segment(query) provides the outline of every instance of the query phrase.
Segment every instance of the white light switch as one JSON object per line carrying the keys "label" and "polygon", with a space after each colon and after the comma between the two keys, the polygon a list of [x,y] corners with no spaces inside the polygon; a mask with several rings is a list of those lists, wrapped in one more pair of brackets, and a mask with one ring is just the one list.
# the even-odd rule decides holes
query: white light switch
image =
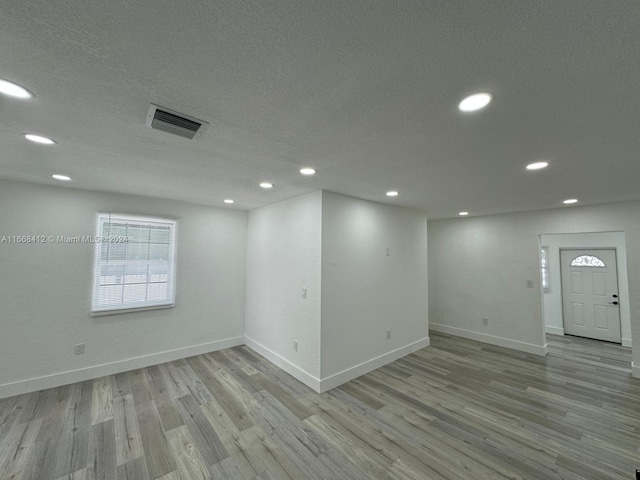
{"label": "white light switch", "polygon": [[303,286],[302,291],[302,298],[307,298],[307,288],[304,288]]}
{"label": "white light switch", "polygon": [[534,288],[534,284],[533,280],[527,280],[526,282],[527,288]]}

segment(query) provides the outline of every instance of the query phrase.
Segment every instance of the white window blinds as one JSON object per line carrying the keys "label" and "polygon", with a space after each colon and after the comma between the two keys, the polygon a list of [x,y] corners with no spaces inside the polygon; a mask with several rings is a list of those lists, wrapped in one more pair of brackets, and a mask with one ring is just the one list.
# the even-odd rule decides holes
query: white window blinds
{"label": "white window blinds", "polygon": [[166,306],[174,305],[175,289],[175,237],[176,221],[166,219],[105,213],[98,213],[92,308],[92,313],[105,313],[113,311]]}

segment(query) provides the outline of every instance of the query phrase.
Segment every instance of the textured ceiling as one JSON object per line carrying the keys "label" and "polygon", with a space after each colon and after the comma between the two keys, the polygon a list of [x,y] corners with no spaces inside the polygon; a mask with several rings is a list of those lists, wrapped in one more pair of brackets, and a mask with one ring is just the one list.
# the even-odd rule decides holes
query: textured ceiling
{"label": "textured ceiling", "polygon": [[[0,95],[0,177],[59,185],[49,174],[62,173],[72,176],[71,188],[143,194],[221,206],[224,197],[237,200],[230,208],[249,209],[318,189],[424,210],[431,218],[451,217],[466,209],[473,215],[558,207],[565,198],[578,197],[581,205],[640,199],[640,3],[636,0],[429,1],[281,0],[242,1],[160,0],[3,0],[0,10],[0,77],[20,83],[34,92],[37,98],[25,102]],[[208,121],[210,126],[199,140],[191,141],[144,127],[150,102]],[[475,114],[460,114],[455,106],[466,94],[484,90],[494,93],[494,102]],[[52,147],[30,144],[20,136],[27,131],[52,137],[59,143]],[[551,162],[546,171],[526,172],[525,164],[541,159]],[[317,168],[315,177],[302,177],[297,171],[304,165]],[[276,188],[266,192],[258,187],[259,181],[272,181]],[[393,200],[383,195],[389,188],[401,191]]]}

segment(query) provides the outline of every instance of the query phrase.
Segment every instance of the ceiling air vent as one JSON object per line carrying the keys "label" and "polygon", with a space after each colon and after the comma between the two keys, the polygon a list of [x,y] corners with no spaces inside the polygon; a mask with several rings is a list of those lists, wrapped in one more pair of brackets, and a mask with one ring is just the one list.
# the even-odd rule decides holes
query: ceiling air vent
{"label": "ceiling air vent", "polygon": [[204,131],[208,124],[207,123],[192,117],[161,107],[151,104],[147,117],[146,126],[169,133],[190,139],[196,138]]}

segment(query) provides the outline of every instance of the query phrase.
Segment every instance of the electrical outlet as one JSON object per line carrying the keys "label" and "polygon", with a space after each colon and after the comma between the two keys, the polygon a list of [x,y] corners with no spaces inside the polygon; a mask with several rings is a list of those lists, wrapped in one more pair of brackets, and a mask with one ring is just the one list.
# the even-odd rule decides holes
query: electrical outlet
{"label": "electrical outlet", "polygon": [[534,284],[533,280],[527,280],[526,283],[527,288],[534,288]]}
{"label": "electrical outlet", "polygon": [[482,318],[482,325],[487,326],[488,326],[488,318]]}
{"label": "electrical outlet", "polygon": [[386,333],[386,338],[389,339],[391,338],[391,330],[387,330]]}
{"label": "electrical outlet", "polygon": [[298,350],[298,342],[299,341],[295,340],[293,342],[293,349],[296,353]]}
{"label": "electrical outlet", "polygon": [[80,355],[85,353],[85,343],[75,344],[75,355]]}

